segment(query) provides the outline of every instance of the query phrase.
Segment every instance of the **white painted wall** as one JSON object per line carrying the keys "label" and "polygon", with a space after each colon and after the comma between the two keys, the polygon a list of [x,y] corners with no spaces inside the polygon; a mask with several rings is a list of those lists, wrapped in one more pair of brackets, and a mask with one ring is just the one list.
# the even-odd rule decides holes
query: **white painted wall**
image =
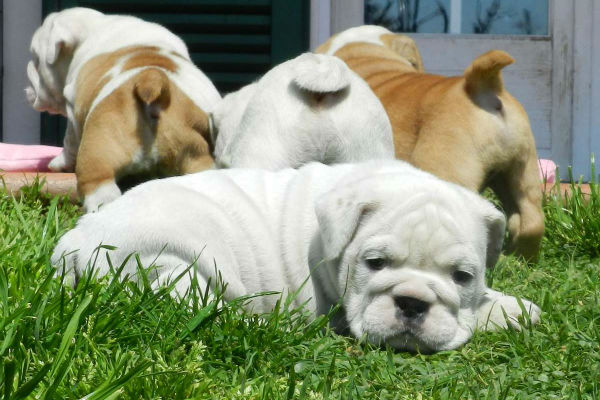
{"label": "white painted wall", "polygon": [[26,68],[27,63],[30,59],[29,44],[34,31],[41,24],[42,12],[42,0],[4,0],[4,11],[3,56],[4,66],[2,104],[3,115],[2,122],[3,142],[8,143],[36,144],[40,143],[40,114],[31,108],[25,98],[24,89],[27,85]]}

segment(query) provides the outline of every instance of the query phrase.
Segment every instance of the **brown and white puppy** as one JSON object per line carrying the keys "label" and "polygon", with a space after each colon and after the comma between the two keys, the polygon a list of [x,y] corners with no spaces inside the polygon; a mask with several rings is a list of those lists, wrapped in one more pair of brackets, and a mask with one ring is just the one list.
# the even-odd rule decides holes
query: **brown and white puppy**
{"label": "brown and white puppy", "polygon": [[83,196],[85,211],[96,211],[100,205],[110,202],[122,194],[116,182],[122,178],[133,175],[177,175],[200,171],[212,167],[211,147],[207,112],[221,100],[218,92],[205,75],[192,64],[184,42],[162,26],[127,16],[109,16],[87,8],[73,8],[49,15],[33,37],[31,47],[33,58],[27,70],[31,86],[25,90],[30,103],[38,110],[65,115],[68,120],[63,152],[50,163],[49,167],[56,171],[76,171],[79,193]]}
{"label": "brown and white puppy", "polygon": [[544,224],[535,145],[527,114],[519,102],[505,90],[500,69],[514,62],[513,58],[503,51],[493,50],[475,59],[462,76],[446,77],[424,73],[420,55],[414,42],[406,36],[394,34],[380,26],[361,26],[338,33],[317,49],[319,53],[336,55],[346,62],[349,67],[366,80],[385,108],[393,128],[396,157],[447,180],[476,191],[491,187],[498,196],[507,215],[511,250],[529,259],[536,259],[544,229]]}

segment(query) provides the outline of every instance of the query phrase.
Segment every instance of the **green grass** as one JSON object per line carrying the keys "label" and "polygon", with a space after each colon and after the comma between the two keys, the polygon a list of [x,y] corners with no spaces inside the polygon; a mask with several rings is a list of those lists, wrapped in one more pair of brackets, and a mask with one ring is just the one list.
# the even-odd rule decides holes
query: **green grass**
{"label": "green grass", "polygon": [[225,305],[219,298],[210,303],[196,291],[183,300],[172,299],[167,288],[154,293],[145,285],[121,283],[117,279],[85,277],[76,289],[64,288],[49,264],[50,253],[58,238],[75,223],[80,211],[62,199],[46,197],[35,184],[22,198],[16,200],[0,191],[0,399],[46,398],[127,399],[179,399],[190,398],[215,399],[330,399],[468,399],[596,399],[600,397],[600,251],[600,195],[597,185],[587,202],[579,192],[566,199],[551,195],[544,203],[548,226],[539,263],[531,266],[513,257],[504,257],[487,278],[494,288],[532,299],[543,308],[542,322],[537,326],[491,333],[476,333],[471,342],[459,349],[428,356],[403,353],[378,348],[329,332],[325,316],[310,323],[301,311],[288,309],[284,299],[276,311],[261,318],[242,312],[241,301]]}

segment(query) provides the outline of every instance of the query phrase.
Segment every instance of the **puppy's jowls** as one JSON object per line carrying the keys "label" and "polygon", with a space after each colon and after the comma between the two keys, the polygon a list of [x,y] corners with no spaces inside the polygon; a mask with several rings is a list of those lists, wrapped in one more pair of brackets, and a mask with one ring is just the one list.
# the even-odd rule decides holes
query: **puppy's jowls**
{"label": "puppy's jowls", "polygon": [[317,161],[328,164],[394,157],[391,125],[382,106],[365,82],[336,57],[306,53],[294,59],[281,64],[269,71],[258,81],[226,96],[211,115],[215,145],[215,164],[222,167],[256,167],[274,170],[286,167],[298,167],[312,161]]}
{"label": "puppy's jowls", "polygon": [[537,256],[544,227],[535,144],[527,115],[520,103],[507,92],[502,82],[501,69],[514,61],[506,52],[494,50],[479,57],[466,69],[464,76],[444,77],[423,73],[417,48],[411,39],[402,35],[394,35],[383,27],[363,26],[345,31],[333,37],[316,51],[338,56],[353,70],[366,80],[385,108],[392,124],[396,157],[408,161],[414,165],[447,180],[477,191],[489,186],[497,193],[507,214],[511,249],[530,259]]}
{"label": "puppy's jowls", "polygon": [[50,163],[49,168],[58,171],[69,171],[74,169],[77,175],[79,193],[85,198],[84,206],[87,211],[96,211],[100,205],[108,203],[122,194],[115,181],[130,175],[178,175],[207,169],[212,165],[211,146],[207,113],[221,98],[210,81],[191,63],[186,46],[180,39],[162,26],[126,16],[109,16],[86,8],[76,8],[49,15],[33,36],[31,48],[33,59],[28,66],[28,75],[32,86],[25,90],[30,103],[36,109],[65,115],[68,120],[63,152]]}
{"label": "puppy's jowls", "polygon": [[[51,262],[75,282],[90,264],[101,276],[110,272],[105,248],[96,248],[101,243],[118,247],[108,254],[114,265],[120,265],[130,253],[137,252],[144,267],[154,263],[155,284],[163,284],[181,274],[192,263],[197,262],[193,281],[187,274],[177,282],[175,290],[182,295],[196,279],[202,289],[215,280],[215,264],[227,284],[226,299],[267,291],[297,292],[293,305],[305,304],[315,314],[327,313],[334,304],[342,303],[341,315],[331,321],[335,328],[349,331],[358,338],[366,334],[373,343],[387,343],[396,348],[428,352],[455,348],[469,340],[475,329],[495,329],[509,324],[517,326],[522,312],[517,299],[486,288],[484,276],[486,268],[494,266],[500,253],[504,232],[505,216],[479,195],[462,187],[443,181],[400,161],[372,161],[367,163],[327,165],[312,163],[297,169],[285,169],[277,172],[255,169],[215,170],[145,183],[133,189],[99,211],[82,217],[76,227],[63,236],[54,251]],[[258,313],[270,311],[280,297],[276,296],[258,296],[247,307]],[[533,324],[539,320],[540,309],[531,302],[522,300]],[[135,278],[137,263],[131,256],[122,273]]]}

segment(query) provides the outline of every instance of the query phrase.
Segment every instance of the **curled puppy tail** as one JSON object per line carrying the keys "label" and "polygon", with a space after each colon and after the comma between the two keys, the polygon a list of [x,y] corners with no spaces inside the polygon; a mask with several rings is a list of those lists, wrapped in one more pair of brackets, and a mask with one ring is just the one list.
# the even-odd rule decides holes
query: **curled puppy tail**
{"label": "curled puppy tail", "polygon": [[466,69],[464,74],[466,82],[466,89],[468,94],[474,97],[482,93],[491,92],[498,94],[504,90],[501,71],[505,66],[512,64],[515,60],[506,52],[499,50],[492,50],[475,59],[471,65]]}
{"label": "curled puppy tail", "polygon": [[350,73],[348,68],[343,61],[336,57],[320,54],[306,53],[294,59],[295,63],[293,70],[293,81],[295,85],[304,90],[309,92],[313,92],[317,95],[321,95],[340,91],[346,88],[350,85]]}
{"label": "curled puppy tail", "polygon": [[134,92],[137,98],[141,101],[150,117],[154,118],[158,118],[161,111],[169,107],[170,101],[169,79],[165,72],[159,69],[153,68],[148,68],[139,73],[136,77],[136,81],[134,87]]}

